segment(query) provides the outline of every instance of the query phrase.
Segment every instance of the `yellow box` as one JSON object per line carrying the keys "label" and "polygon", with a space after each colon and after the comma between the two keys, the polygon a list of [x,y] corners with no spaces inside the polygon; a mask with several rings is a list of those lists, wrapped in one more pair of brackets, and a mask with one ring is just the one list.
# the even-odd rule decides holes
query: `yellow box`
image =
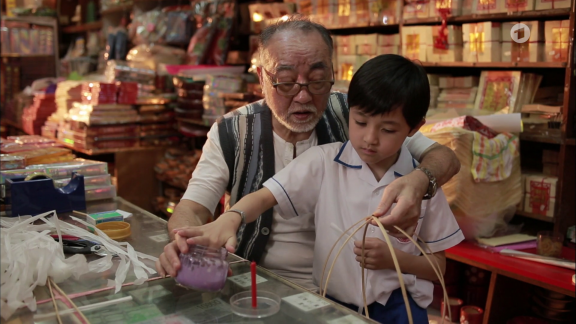
{"label": "yellow box", "polygon": [[[544,23],[537,21],[526,21],[522,22],[519,22],[529,27],[530,33],[530,37],[525,43],[516,43],[511,37],[511,31],[514,25],[518,24],[518,22],[507,22],[502,24],[502,56],[501,58],[503,62],[539,62],[544,60]],[[524,31],[520,29],[517,37],[522,38],[524,35]]]}
{"label": "yellow box", "polygon": [[567,62],[568,57],[569,35],[569,27],[570,23],[569,20],[563,20],[561,21],[546,21],[544,25],[545,31],[545,39],[544,60],[547,62]]}
{"label": "yellow box", "polygon": [[463,61],[468,62],[501,62],[501,24],[493,22],[482,22],[480,23],[462,24],[463,36],[463,44],[464,48],[463,53]]}
{"label": "yellow box", "polygon": [[402,55],[409,59],[416,60],[423,62],[427,61],[427,50],[428,42],[431,41],[431,26],[416,26],[414,27],[402,27]]}

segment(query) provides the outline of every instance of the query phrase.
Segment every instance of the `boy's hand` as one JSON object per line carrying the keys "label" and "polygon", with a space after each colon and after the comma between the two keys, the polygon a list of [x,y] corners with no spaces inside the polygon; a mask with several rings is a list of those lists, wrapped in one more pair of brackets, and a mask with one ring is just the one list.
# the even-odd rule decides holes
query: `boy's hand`
{"label": "boy's hand", "polygon": [[[365,240],[364,251],[365,258],[364,263],[366,269],[374,270],[391,269],[395,269],[388,245],[383,241],[377,238],[370,238],[368,236]],[[354,252],[357,256],[355,260],[359,262],[359,266],[362,267],[362,240],[354,242],[355,247]]]}

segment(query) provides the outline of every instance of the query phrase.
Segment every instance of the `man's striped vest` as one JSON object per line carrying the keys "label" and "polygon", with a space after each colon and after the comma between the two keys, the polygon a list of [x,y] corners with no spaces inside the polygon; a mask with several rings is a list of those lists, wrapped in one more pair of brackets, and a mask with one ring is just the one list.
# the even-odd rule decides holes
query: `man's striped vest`
{"label": "man's striped vest", "polygon": [[[218,123],[220,142],[230,175],[227,190],[231,197],[229,206],[232,206],[244,196],[262,188],[262,184],[276,173],[274,148],[273,144],[272,115],[270,109],[263,99],[245,106],[225,115]],[[332,92],[324,115],[317,125],[316,130],[319,145],[348,140],[348,122],[349,112],[345,94]],[[269,231],[272,227],[272,210],[271,208],[258,217],[257,221],[241,226],[237,234],[238,238],[237,254],[249,260],[259,261],[264,251],[270,235]]]}

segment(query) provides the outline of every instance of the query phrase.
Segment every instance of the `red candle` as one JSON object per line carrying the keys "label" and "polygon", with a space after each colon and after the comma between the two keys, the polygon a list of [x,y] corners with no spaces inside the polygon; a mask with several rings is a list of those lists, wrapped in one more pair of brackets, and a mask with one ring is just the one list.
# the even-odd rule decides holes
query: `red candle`
{"label": "red candle", "polygon": [[256,272],[256,264],[253,260],[253,262],[251,262],[251,280],[252,286],[251,284],[252,290],[252,306],[253,308],[257,308],[257,301]]}

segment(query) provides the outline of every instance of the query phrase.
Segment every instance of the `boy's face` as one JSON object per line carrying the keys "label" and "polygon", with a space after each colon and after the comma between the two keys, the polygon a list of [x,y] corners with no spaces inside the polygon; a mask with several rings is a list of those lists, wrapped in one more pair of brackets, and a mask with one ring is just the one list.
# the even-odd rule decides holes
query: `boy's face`
{"label": "boy's face", "polygon": [[358,107],[351,107],[350,113],[349,132],[350,142],[360,157],[373,171],[380,170],[386,170],[395,163],[399,151],[406,137],[411,136],[417,132],[425,122],[424,118],[415,128],[411,129],[407,123],[402,113],[402,109],[398,108],[386,114],[370,116],[359,110]]}

